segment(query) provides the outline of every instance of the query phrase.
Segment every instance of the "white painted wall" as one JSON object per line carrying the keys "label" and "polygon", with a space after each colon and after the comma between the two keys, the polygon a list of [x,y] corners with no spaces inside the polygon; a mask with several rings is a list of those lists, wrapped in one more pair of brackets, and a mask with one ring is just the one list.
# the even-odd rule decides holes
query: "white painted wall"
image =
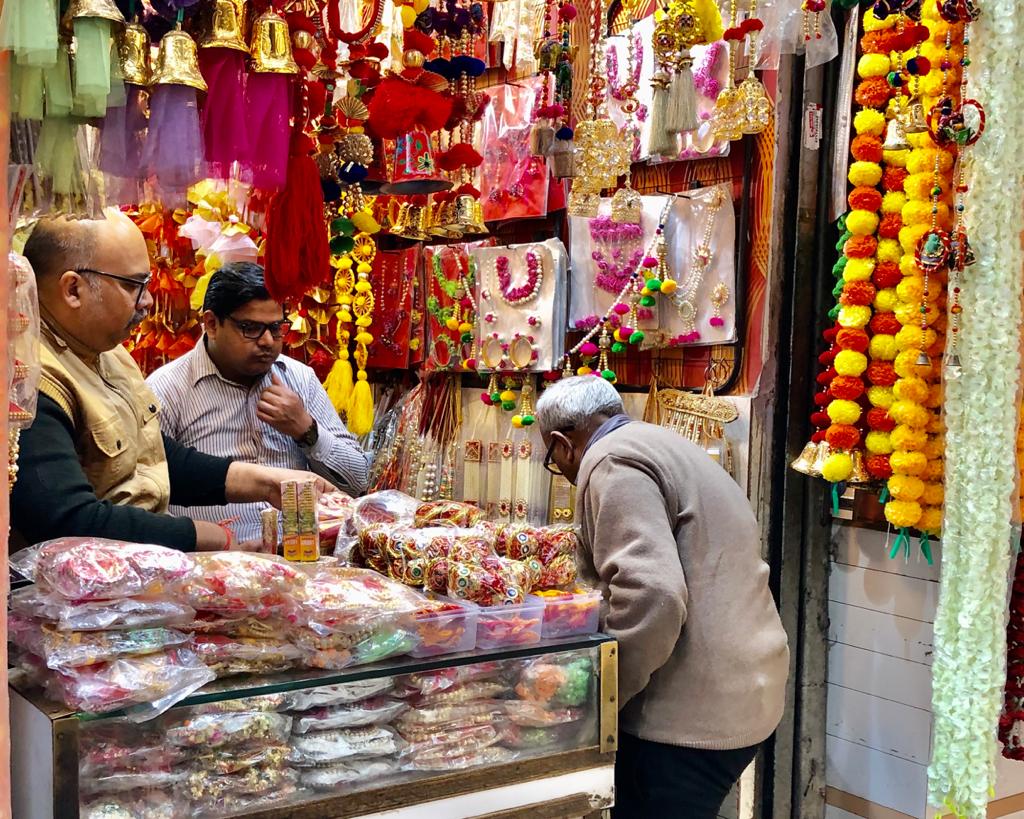
{"label": "white painted wall", "polygon": [[[909,562],[901,556],[893,560],[888,557],[892,536],[848,525],[836,525],[833,535],[834,547],[829,588],[829,638],[826,783],[831,787],[914,818],[934,816],[927,806],[927,765],[930,756],[932,628],[937,601],[941,544],[932,544],[935,566],[928,565],[913,542]],[[1024,765],[1000,758],[995,799],[1024,793]],[[828,805],[825,819],[847,819],[859,815]],[[990,815],[1024,819],[1024,810],[1004,813],[990,810]]]}

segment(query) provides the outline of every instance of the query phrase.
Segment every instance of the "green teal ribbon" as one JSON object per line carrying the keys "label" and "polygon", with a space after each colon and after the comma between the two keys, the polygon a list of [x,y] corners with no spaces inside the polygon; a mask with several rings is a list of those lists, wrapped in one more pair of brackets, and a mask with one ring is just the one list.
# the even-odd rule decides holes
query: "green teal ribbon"
{"label": "green teal ribbon", "polygon": [[930,537],[928,533],[922,533],[920,540],[920,548],[926,559],[929,566],[934,565],[933,557],[931,552],[930,541]]}
{"label": "green teal ribbon", "polygon": [[840,511],[839,496],[839,483],[833,483],[831,492],[832,504],[832,514],[837,517]]}
{"label": "green teal ribbon", "polygon": [[905,550],[906,557],[909,558],[909,547],[910,543],[908,531],[906,528],[901,528],[893,545],[889,557],[893,560],[902,548]]}
{"label": "green teal ribbon", "polygon": [[889,493],[887,485],[884,485],[879,495],[878,499],[880,504],[884,505],[888,501],[889,497]]}

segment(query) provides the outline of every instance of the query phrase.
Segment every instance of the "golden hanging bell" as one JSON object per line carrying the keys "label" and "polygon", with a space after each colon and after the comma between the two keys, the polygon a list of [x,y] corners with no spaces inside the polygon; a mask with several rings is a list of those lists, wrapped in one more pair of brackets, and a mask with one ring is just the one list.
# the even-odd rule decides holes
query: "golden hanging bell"
{"label": "golden hanging bell", "polygon": [[126,22],[124,17],[113,0],[71,0],[64,18],[65,22],[83,18],[96,18],[105,19],[122,25]]}
{"label": "golden hanging bell", "polygon": [[122,75],[125,82],[137,85],[146,86],[150,84],[151,78],[150,55],[150,39],[148,33],[144,27],[136,23],[131,23],[119,32],[117,37],[118,57]]}
{"label": "golden hanging bell", "polygon": [[815,460],[817,452],[817,444],[810,440],[805,446],[798,457],[790,464],[792,469],[806,475],[815,475],[812,470]]}
{"label": "golden hanging bell", "polygon": [[269,9],[257,18],[254,24],[251,42],[251,52],[253,57],[252,71],[256,73],[299,74],[299,67],[292,56],[292,47],[289,29],[286,20],[271,9]]}
{"label": "golden hanging bell", "polygon": [[469,194],[463,194],[456,197],[452,205],[452,223],[462,234],[479,235],[489,233],[482,219],[482,208],[477,200]]}
{"label": "golden hanging bell", "polygon": [[611,200],[611,220],[616,223],[633,224],[640,224],[642,213],[642,200],[640,194],[627,183],[626,186],[616,191]]}
{"label": "golden hanging bell", "polygon": [[199,69],[196,43],[189,34],[179,29],[174,29],[166,33],[160,42],[150,85],[185,85],[203,92],[207,92],[207,85]]}
{"label": "golden hanging bell", "polygon": [[472,200],[469,217],[463,223],[463,227],[465,235],[485,235],[490,233],[484,220],[482,203],[477,200],[470,197]]}
{"label": "golden hanging bell", "polygon": [[873,481],[865,466],[865,458],[863,452],[859,449],[853,451],[851,455],[852,459],[852,471],[847,483],[852,484],[867,484]]}
{"label": "golden hanging bell", "polygon": [[882,147],[884,151],[898,151],[909,150],[911,147],[907,140],[903,125],[898,117],[894,117],[889,123],[887,128],[885,141]]}
{"label": "golden hanging bell", "polygon": [[249,53],[249,48],[244,38],[243,23],[245,16],[245,0],[215,0],[212,9],[208,32],[200,44],[200,48],[226,48]]}
{"label": "golden hanging bell", "polygon": [[923,104],[919,102],[914,102],[910,106],[906,113],[903,125],[904,132],[907,134],[916,134],[928,132],[929,128],[925,118]]}
{"label": "golden hanging bell", "polygon": [[435,237],[457,239],[462,238],[463,233],[455,217],[455,204],[452,200],[443,202],[435,202],[428,213],[426,232]]}
{"label": "golden hanging bell", "polygon": [[403,203],[391,229],[391,234],[405,238],[420,241],[430,238],[425,230],[426,216],[427,216],[425,207],[412,205],[408,203]]}
{"label": "golden hanging bell", "polygon": [[817,445],[814,461],[811,466],[811,470],[808,474],[819,478],[823,473],[825,463],[831,454],[831,448],[826,441],[820,441]]}

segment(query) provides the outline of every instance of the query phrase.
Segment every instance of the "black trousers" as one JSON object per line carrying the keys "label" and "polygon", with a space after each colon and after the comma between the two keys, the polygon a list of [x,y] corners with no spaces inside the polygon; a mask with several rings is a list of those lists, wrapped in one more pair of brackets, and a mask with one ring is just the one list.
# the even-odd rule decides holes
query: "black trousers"
{"label": "black trousers", "polygon": [[733,750],[705,750],[680,747],[643,740],[627,734],[620,734],[615,773],[615,806],[612,812],[613,819],[715,819],[728,792],[755,756],[759,746]]}

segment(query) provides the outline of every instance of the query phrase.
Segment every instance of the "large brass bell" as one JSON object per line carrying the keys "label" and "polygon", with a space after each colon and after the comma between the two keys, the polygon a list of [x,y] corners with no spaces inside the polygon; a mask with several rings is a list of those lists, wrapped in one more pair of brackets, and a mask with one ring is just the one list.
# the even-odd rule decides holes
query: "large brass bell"
{"label": "large brass bell", "polygon": [[850,484],[855,484],[859,485],[871,483],[872,479],[865,466],[865,458],[863,452],[859,449],[853,451],[851,455],[852,463],[852,468],[851,475],[847,482]]}
{"label": "large brass bell", "polygon": [[299,74],[299,67],[292,56],[292,47],[289,29],[286,20],[270,8],[255,20],[251,39],[252,71],[258,73]]}
{"label": "large brass bell", "polygon": [[919,102],[914,102],[910,106],[906,113],[903,125],[904,132],[907,134],[915,134],[928,132],[929,128],[925,118],[923,104]]}
{"label": "large brass bell", "polygon": [[179,29],[174,29],[166,33],[160,42],[150,85],[185,85],[204,92],[207,91],[207,85],[199,69],[196,43],[187,33]]}
{"label": "large brass bell", "polygon": [[215,0],[212,9],[208,32],[201,42],[199,47],[206,48],[226,48],[249,53],[249,48],[244,38],[245,0]]}
{"label": "large brass bell", "polygon": [[805,446],[798,457],[790,464],[792,469],[806,475],[815,475],[812,470],[815,460],[817,452],[817,444],[810,440]]}
{"label": "large brass bell", "polygon": [[421,206],[415,206],[408,203],[403,203],[391,227],[391,234],[405,238],[420,241],[430,238],[424,229],[426,217],[425,208]]}
{"label": "large brass bell", "polygon": [[811,472],[807,474],[817,477],[820,477],[823,473],[825,463],[831,454],[831,448],[826,441],[822,441],[817,444],[815,458],[811,467]]}
{"label": "large brass bell", "polygon": [[122,75],[125,82],[137,85],[148,86],[151,80],[150,53],[150,39],[148,33],[144,27],[136,23],[131,23],[119,32],[117,39],[118,55]]}
{"label": "large brass bell", "polygon": [[455,239],[462,238],[463,233],[455,219],[453,201],[434,202],[428,214],[426,232],[435,237]]}
{"label": "large brass bell", "polygon": [[69,22],[75,19],[86,18],[99,18],[122,24],[126,22],[124,17],[113,0],[71,0],[63,20]]}
{"label": "large brass bell", "polygon": [[907,140],[903,125],[899,118],[895,117],[889,122],[886,133],[886,138],[882,147],[884,151],[898,151],[909,150],[911,147]]}
{"label": "large brass bell", "polygon": [[466,194],[457,197],[453,203],[454,221],[462,234],[477,235],[483,235],[489,232],[482,218],[482,206],[473,196]]}

